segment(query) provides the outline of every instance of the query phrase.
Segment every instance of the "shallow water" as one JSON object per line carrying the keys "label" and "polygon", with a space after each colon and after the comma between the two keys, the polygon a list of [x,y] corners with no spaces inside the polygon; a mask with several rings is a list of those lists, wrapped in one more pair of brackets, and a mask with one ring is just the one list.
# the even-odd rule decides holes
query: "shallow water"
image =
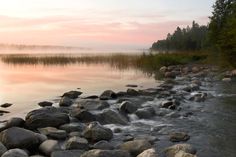
{"label": "shallow water", "polygon": [[125,90],[128,88],[124,87],[128,84],[136,84],[140,86],[137,88],[147,88],[152,87],[158,85],[158,81],[155,80],[151,77],[136,69],[131,68],[127,67],[127,69],[119,69],[115,67],[112,67],[108,64],[86,64],[48,65],[44,65],[36,64],[38,65],[16,64],[7,64],[0,61],[0,104],[7,103],[13,103],[14,105],[6,109],[12,113],[6,114],[0,119],[8,118],[10,116],[22,116],[28,111],[37,107],[38,102],[47,100],[50,101],[57,99],[65,92],[72,90],[78,90],[77,88],[84,93],[82,96],[97,95],[101,94],[104,90],[111,89],[115,91]]}

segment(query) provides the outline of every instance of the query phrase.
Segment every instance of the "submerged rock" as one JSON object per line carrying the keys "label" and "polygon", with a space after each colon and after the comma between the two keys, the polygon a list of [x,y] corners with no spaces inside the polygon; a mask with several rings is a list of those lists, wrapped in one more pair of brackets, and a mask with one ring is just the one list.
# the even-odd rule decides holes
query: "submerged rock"
{"label": "submerged rock", "polygon": [[13,105],[14,104],[9,103],[5,103],[1,105],[0,106],[0,107],[5,108],[7,108]]}
{"label": "submerged rock", "polygon": [[128,123],[128,122],[127,118],[122,115],[119,113],[115,111],[110,109],[105,109],[107,110],[104,110],[101,114],[97,115],[97,120],[102,124],[114,124],[127,125]]}
{"label": "submerged rock", "polygon": [[91,150],[87,152],[86,152],[79,157],[130,157],[129,153],[125,151],[121,150],[107,150],[93,149],[95,150]]}
{"label": "submerged rock", "polygon": [[187,133],[183,132],[178,132],[174,133],[171,133],[170,136],[170,141],[174,142],[187,141],[191,138],[190,137]]}
{"label": "submerged rock", "polygon": [[77,96],[79,96],[83,93],[79,91],[70,91],[65,93],[61,96],[63,97],[67,97],[71,99],[75,99],[79,97]]}
{"label": "submerged rock", "polygon": [[52,106],[54,104],[52,102],[44,101],[43,102],[39,102],[38,104],[41,108],[42,107]]}
{"label": "submerged rock", "polygon": [[111,90],[107,90],[105,91],[100,95],[100,99],[103,100],[116,99],[117,97],[116,93]]}
{"label": "submerged rock", "polygon": [[131,155],[136,156],[141,153],[145,150],[149,149],[153,146],[146,140],[132,140],[134,141],[129,141],[124,143],[120,145],[120,149],[127,151],[131,154]]}
{"label": "submerged rock", "polygon": [[113,135],[112,130],[108,128],[104,127],[97,122],[93,122],[89,124],[85,129],[83,133],[83,136],[88,139],[95,142],[103,140],[105,140],[110,141],[108,140],[112,139]]}
{"label": "submerged rock", "polygon": [[39,144],[39,140],[35,133],[29,130],[28,130],[21,128],[16,127],[12,127],[10,128],[5,130],[0,133],[0,140],[8,149],[17,148],[29,148],[34,146],[38,144]]}
{"label": "submerged rock", "polygon": [[46,107],[40,109],[34,110],[28,113],[25,119],[26,123],[26,126],[32,129],[47,127],[58,127],[61,125],[65,124],[69,122],[69,116],[61,111],[54,107]]}

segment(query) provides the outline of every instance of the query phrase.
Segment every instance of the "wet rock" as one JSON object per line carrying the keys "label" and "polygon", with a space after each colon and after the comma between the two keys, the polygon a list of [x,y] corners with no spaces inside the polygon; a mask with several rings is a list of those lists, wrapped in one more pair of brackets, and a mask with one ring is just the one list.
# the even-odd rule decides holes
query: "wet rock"
{"label": "wet rock", "polygon": [[103,140],[105,140],[109,141],[113,136],[112,130],[108,128],[104,127],[97,122],[93,122],[89,124],[85,129],[83,133],[83,136],[88,139],[95,142]]}
{"label": "wet rock", "polygon": [[30,157],[28,155],[24,150],[20,149],[11,149],[9,150],[2,155],[1,157]]}
{"label": "wet rock", "polygon": [[100,99],[103,100],[116,99],[117,97],[116,93],[111,90],[107,90],[105,91],[100,95]]}
{"label": "wet rock", "polygon": [[155,117],[155,112],[154,108],[150,107],[146,107],[144,108],[139,109],[134,113],[141,119],[148,119],[153,117],[154,115]]}
{"label": "wet rock", "polygon": [[69,107],[70,106],[74,103],[73,102],[69,97],[65,96],[63,97],[62,97],[59,103],[59,106]]}
{"label": "wet rock", "polygon": [[229,78],[223,78],[222,81],[225,82],[229,82],[233,79]]}
{"label": "wet rock", "polygon": [[122,131],[122,129],[120,128],[116,128],[112,131],[115,133],[121,133]]}
{"label": "wet rock", "polygon": [[0,114],[11,113],[8,111],[0,110]]}
{"label": "wet rock", "polygon": [[48,156],[50,156],[51,153],[58,150],[61,150],[60,145],[59,147],[58,141],[54,140],[48,140],[44,141],[39,147],[39,150],[44,154]]}
{"label": "wet rock", "polygon": [[126,95],[133,96],[138,96],[140,94],[137,90],[129,88],[129,90],[128,88],[126,93],[128,94]]}
{"label": "wet rock", "polygon": [[96,120],[96,116],[89,112],[89,111],[82,109],[77,108],[77,109],[71,111],[71,115],[70,113],[71,116],[76,118],[80,121],[84,123],[88,123]]}
{"label": "wet rock", "polygon": [[65,124],[60,126],[59,128],[62,130],[64,130],[69,133],[72,132],[80,132],[84,130],[85,126],[84,124],[80,123],[68,123],[70,124]]}
{"label": "wet rock", "polygon": [[122,141],[127,142],[127,141],[131,141],[135,138],[134,137],[130,135],[126,135],[122,140]]}
{"label": "wet rock", "polygon": [[1,157],[3,153],[4,154],[7,150],[7,149],[0,141],[0,155]]}
{"label": "wet rock", "polygon": [[153,144],[157,141],[159,140],[156,136],[146,135],[139,135],[135,137],[135,140],[146,140],[150,143]]}
{"label": "wet rock", "polygon": [[43,143],[44,141],[48,140],[48,137],[45,135],[39,133],[35,133],[35,134],[39,140],[39,144]]}
{"label": "wet rock", "polygon": [[113,150],[114,148],[114,146],[107,141],[103,140],[101,141],[100,141],[96,143],[92,146],[94,149],[109,150]]}
{"label": "wet rock", "polygon": [[177,157],[175,156],[178,152],[182,151],[186,153],[192,154],[196,154],[196,149],[195,149],[189,144],[178,144],[174,145],[165,149],[164,154],[165,152],[166,157]]}
{"label": "wet rock", "polygon": [[9,103],[5,103],[1,105],[0,106],[0,107],[5,108],[7,108],[13,105],[14,104]]}
{"label": "wet rock", "polygon": [[78,137],[71,137],[67,142],[66,140],[65,147],[67,150],[77,149],[84,150],[88,150],[89,148],[88,142],[87,139]]}
{"label": "wet rock", "polygon": [[107,110],[104,110],[101,114],[97,115],[97,120],[102,124],[115,124],[126,125],[128,124],[128,120],[122,115],[115,111],[110,109],[105,109]]}
{"label": "wet rock", "polygon": [[39,102],[38,105],[41,107],[45,107],[52,106],[54,104],[52,102],[44,101],[43,102]]}
{"label": "wet rock", "polygon": [[61,112],[61,111],[54,107],[46,107],[40,109],[34,110],[28,113],[25,119],[26,123],[26,126],[32,129],[47,127],[58,127],[61,125],[65,124],[69,122],[69,116],[65,113]]}
{"label": "wet rock", "polygon": [[191,68],[187,66],[187,67],[182,68],[182,70],[181,70],[183,74],[187,74],[191,72],[193,70]]}
{"label": "wet rock", "polygon": [[25,122],[22,118],[16,117],[12,117],[14,118],[11,118],[7,121],[6,126],[7,128],[14,127],[23,127],[25,123]]}
{"label": "wet rock", "polygon": [[93,149],[95,150],[91,150],[87,152],[85,152],[85,153],[80,156],[82,157],[130,157],[129,153],[125,151],[121,150],[107,150]]}
{"label": "wet rock", "polygon": [[163,73],[167,72],[167,70],[168,70],[166,66],[161,67],[159,70],[162,74]]}
{"label": "wet rock", "polygon": [[135,88],[139,86],[137,85],[131,84],[129,84],[127,85],[125,86],[128,87]]}
{"label": "wet rock", "polygon": [[127,93],[123,91],[118,92],[116,93],[117,97],[123,97],[127,95]]}
{"label": "wet rock", "polygon": [[145,150],[149,149],[153,146],[146,140],[136,140],[132,141],[129,141],[124,143],[120,145],[120,149],[127,151],[131,154],[131,155],[136,156],[141,153]]}
{"label": "wet rock", "polygon": [[16,127],[12,127],[10,128],[5,130],[0,133],[0,140],[8,149],[15,148],[29,148],[34,146],[38,144],[39,144],[39,140],[37,136],[36,136],[34,132],[21,128]]}
{"label": "wet rock", "polygon": [[65,130],[58,130],[57,128],[51,127],[47,127],[43,128],[39,128],[38,130],[40,133],[45,135],[53,139],[61,140],[66,138],[67,136],[67,134]]}
{"label": "wet rock", "polygon": [[33,155],[31,156],[29,157],[44,157],[46,156],[38,155]]}
{"label": "wet rock", "polygon": [[194,80],[190,83],[194,84],[198,84],[196,85],[200,86],[202,85],[201,81],[197,80]]}
{"label": "wet rock", "polygon": [[51,157],[79,157],[85,152],[82,150],[62,150],[60,151],[55,151],[51,153]]}
{"label": "wet rock", "polygon": [[174,78],[172,79],[176,78],[176,73],[174,72],[165,72],[164,77],[167,78]]}
{"label": "wet rock", "polygon": [[167,108],[173,110],[177,109],[176,108],[176,104],[172,101],[170,101],[166,100],[168,101],[163,101],[161,104],[161,108]]}
{"label": "wet rock", "polygon": [[70,91],[65,93],[61,96],[63,97],[67,97],[71,99],[75,99],[79,97],[77,96],[79,96],[83,93],[79,91]]}
{"label": "wet rock", "polygon": [[142,153],[137,156],[138,157],[158,157],[158,156],[155,150],[153,149],[148,149],[142,152]]}
{"label": "wet rock", "polygon": [[193,73],[197,73],[200,72],[201,69],[198,67],[194,66],[193,68],[192,66],[192,71]]}
{"label": "wet rock", "polygon": [[81,99],[96,99],[100,98],[96,95],[92,95],[90,96],[84,97]]}
{"label": "wet rock", "polygon": [[177,132],[175,133],[171,133],[170,136],[170,141],[175,142],[187,141],[191,138],[190,137],[187,133],[183,132]]}
{"label": "wet rock", "polygon": [[125,101],[121,103],[119,108],[120,110],[121,111],[125,113],[133,113],[137,110],[137,106],[131,102],[127,101]]}
{"label": "wet rock", "polygon": [[108,102],[104,101],[94,100],[87,100],[79,102],[78,107],[83,108],[87,110],[101,110],[109,107],[110,106]]}
{"label": "wet rock", "polygon": [[175,157],[196,157],[198,156],[188,153],[187,153],[183,151],[179,151],[179,152],[175,154]]}

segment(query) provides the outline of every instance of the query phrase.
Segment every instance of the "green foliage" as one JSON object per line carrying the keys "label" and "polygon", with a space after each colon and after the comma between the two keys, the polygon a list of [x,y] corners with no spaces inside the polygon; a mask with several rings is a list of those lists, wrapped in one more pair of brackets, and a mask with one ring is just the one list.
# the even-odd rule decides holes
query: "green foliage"
{"label": "green foliage", "polygon": [[206,48],[206,40],[208,29],[206,26],[200,26],[194,21],[193,21],[191,29],[189,26],[186,28],[180,29],[182,28],[178,27],[177,28],[173,34],[168,34],[166,39],[164,40],[160,40],[152,44],[151,50],[166,51],[195,51],[203,49],[205,46]]}
{"label": "green foliage", "polygon": [[214,6],[212,7],[214,8],[213,15],[211,18],[211,21],[209,25],[209,38],[212,45],[218,52],[220,55],[223,65],[236,67],[236,1],[234,0],[217,0]]}

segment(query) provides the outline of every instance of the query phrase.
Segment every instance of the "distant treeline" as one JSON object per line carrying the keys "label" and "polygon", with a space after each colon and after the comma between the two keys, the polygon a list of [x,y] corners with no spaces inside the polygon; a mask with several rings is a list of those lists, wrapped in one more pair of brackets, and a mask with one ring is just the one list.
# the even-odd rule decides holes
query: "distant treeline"
{"label": "distant treeline", "polygon": [[66,46],[49,45],[32,45],[16,44],[0,44],[0,49],[10,49],[25,50],[78,50],[76,49],[84,50],[88,50],[89,48],[76,47]]}
{"label": "distant treeline", "polygon": [[154,43],[153,44],[151,49],[154,50],[165,51],[182,50],[180,51],[193,50],[200,50],[206,46],[206,39],[208,31],[208,30],[207,26],[199,26],[194,20],[191,27],[187,26],[187,28],[180,29],[182,28],[178,27],[177,28],[173,34],[168,34],[166,39],[164,40],[160,40]]}
{"label": "distant treeline", "polygon": [[210,50],[214,56],[217,56],[219,60],[223,62],[232,66],[236,67],[236,0],[217,0],[213,6],[213,10],[212,15],[210,18],[210,23],[206,26],[201,26],[194,21],[193,22],[191,27],[183,28],[178,27],[173,34],[168,34],[166,40],[159,40],[152,45],[151,50],[168,52],[171,51],[187,51]]}

